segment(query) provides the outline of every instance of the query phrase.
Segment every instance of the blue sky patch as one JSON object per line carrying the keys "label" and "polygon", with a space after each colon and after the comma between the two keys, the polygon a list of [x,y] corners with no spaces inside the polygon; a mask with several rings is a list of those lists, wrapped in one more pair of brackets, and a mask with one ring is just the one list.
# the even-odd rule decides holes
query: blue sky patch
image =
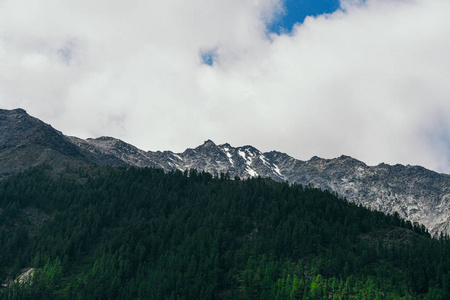
{"label": "blue sky patch", "polygon": [[201,54],[202,63],[210,66],[212,66],[214,62],[217,58],[217,49],[209,49],[211,50],[202,51]]}
{"label": "blue sky patch", "polygon": [[327,13],[331,13],[337,10],[340,6],[340,0],[285,0],[284,4],[285,12],[279,19],[268,25],[269,32],[278,34],[283,33],[287,33],[291,32],[294,24],[298,23],[302,23],[307,16],[316,16]]}

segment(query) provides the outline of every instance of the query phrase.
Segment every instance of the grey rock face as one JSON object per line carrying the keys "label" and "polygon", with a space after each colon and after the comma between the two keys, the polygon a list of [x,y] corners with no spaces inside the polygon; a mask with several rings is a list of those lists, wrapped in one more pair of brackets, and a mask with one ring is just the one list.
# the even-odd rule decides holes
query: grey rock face
{"label": "grey rock face", "polygon": [[46,162],[58,165],[71,162],[86,162],[79,148],[71,142],[60,132],[39,120],[30,116],[23,109],[16,109],[14,110],[0,110],[0,179],[12,174],[19,172],[27,168]]}
{"label": "grey rock face", "polygon": [[102,144],[104,153],[114,153],[128,164],[138,166],[154,166],[170,170],[177,169],[184,170],[193,168],[214,174],[229,173],[231,179],[235,176],[246,178],[254,176],[269,177],[275,180],[294,182],[336,192],[349,200],[370,208],[388,213],[398,212],[400,216],[408,220],[424,224],[433,235],[440,231],[450,233],[450,175],[440,174],[418,166],[410,166],[381,164],[377,166],[368,166],[362,162],[345,155],[335,159],[323,159],[315,156],[308,161],[303,161],[295,159],[286,154],[274,151],[263,153],[251,146],[246,146],[234,148],[228,144],[218,145],[209,140],[202,145],[194,149],[188,149],[181,153],[176,154],[170,151],[160,152],[147,152],[141,151],[131,146],[124,146],[121,141],[118,148],[116,143]]}
{"label": "grey rock face", "polygon": [[423,224],[434,234],[441,231],[449,234],[450,198],[450,175],[440,174],[418,166],[409,166],[397,165],[393,166],[382,164],[372,167],[350,157],[343,156],[329,160],[321,159],[313,159],[298,166],[287,180],[304,184],[310,183],[317,187],[334,191],[352,201],[375,210],[391,213],[398,212],[401,217],[411,221]]}
{"label": "grey rock face", "polygon": [[270,177],[277,181],[289,181],[334,191],[349,200],[370,208],[388,213],[398,212],[400,216],[413,222],[418,222],[426,226],[433,235],[441,231],[450,234],[450,175],[437,173],[418,166],[388,165],[368,166],[362,162],[347,156],[331,159],[325,159],[314,157],[307,161],[297,160],[284,153],[274,151],[263,153],[252,146],[234,147],[228,144],[217,145],[210,140],[193,149],[188,149],[181,153],[144,151],[122,141],[111,137],[103,137],[85,140],[74,137],[67,137],[41,121],[27,115],[25,111],[19,109],[10,111],[0,110],[0,178],[20,171],[25,168],[45,162],[59,164],[69,161],[79,163],[94,163],[102,165],[123,166],[156,167],[166,170],[178,170],[196,169],[214,174],[229,173],[230,177],[246,178],[255,176]]}
{"label": "grey rock face", "polygon": [[142,163],[139,159],[139,155],[142,151],[120,140],[108,137],[102,137],[95,139],[89,139],[85,140],[74,137],[67,137],[80,151],[89,161],[102,165],[121,166],[133,165],[142,167],[145,166],[149,166],[149,164]]}

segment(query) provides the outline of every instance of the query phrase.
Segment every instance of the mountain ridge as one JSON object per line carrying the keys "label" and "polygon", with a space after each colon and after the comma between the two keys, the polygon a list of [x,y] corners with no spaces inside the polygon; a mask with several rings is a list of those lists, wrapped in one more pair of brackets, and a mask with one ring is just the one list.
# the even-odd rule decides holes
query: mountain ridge
{"label": "mountain ridge", "polygon": [[432,234],[443,232],[450,233],[450,175],[438,173],[419,166],[378,164],[377,166],[368,166],[363,162],[346,155],[331,159],[325,159],[315,156],[306,161],[298,160],[284,153],[276,151],[262,152],[250,145],[234,147],[227,143],[219,145],[209,140],[194,148],[189,148],[179,154],[169,151],[145,151],[114,137],[104,137],[84,139],[66,136],[49,125],[29,115],[22,109],[15,110],[0,110],[0,179],[35,165],[45,162],[60,166],[67,163],[78,164],[92,164],[118,166],[156,167],[168,171],[177,169],[182,170],[196,169],[214,174],[227,173],[232,177],[248,178],[257,176],[269,177],[274,180],[309,185],[335,192],[351,201],[373,209],[392,214],[396,212],[403,218],[426,225]]}

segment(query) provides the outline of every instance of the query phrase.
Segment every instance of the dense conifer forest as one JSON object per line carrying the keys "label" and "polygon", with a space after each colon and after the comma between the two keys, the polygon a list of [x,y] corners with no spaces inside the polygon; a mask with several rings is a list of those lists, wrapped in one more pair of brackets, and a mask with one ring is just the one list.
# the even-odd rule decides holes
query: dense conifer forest
{"label": "dense conifer forest", "polygon": [[[245,180],[231,179],[225,174],[215,177],[208,173],[175,171],[168,174],[159,169],[117,168],[69,169],[62,173],[55,173],[50,166],[42,165],[0,181],[0,298],[5,299],[450,299],[450,245],[448,237],[431,238],[425,227],[402,220],[396,215],[386,215],[357,206],[329,192],[294,184],[277,183],[268,179],[256,178]],[[34,268],[33,276],[21,283],[15,278],[29,268]]]}

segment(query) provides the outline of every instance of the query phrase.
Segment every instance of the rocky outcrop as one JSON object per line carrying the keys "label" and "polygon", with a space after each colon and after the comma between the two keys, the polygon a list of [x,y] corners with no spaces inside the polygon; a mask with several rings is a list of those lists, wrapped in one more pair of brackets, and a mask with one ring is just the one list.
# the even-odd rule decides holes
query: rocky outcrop
{"label": "rocky outcrop", "polygon": [[6,288],[9,286],[17,284],[21,285],[25,285],[30,284],[33,278],[34,272],[35,274],[35,269],[33,268],[26,268],[22,270],[21,274],[19,274],[15,280],[10,279],[12,278],[7,278],[1,285],[2,288]]}

